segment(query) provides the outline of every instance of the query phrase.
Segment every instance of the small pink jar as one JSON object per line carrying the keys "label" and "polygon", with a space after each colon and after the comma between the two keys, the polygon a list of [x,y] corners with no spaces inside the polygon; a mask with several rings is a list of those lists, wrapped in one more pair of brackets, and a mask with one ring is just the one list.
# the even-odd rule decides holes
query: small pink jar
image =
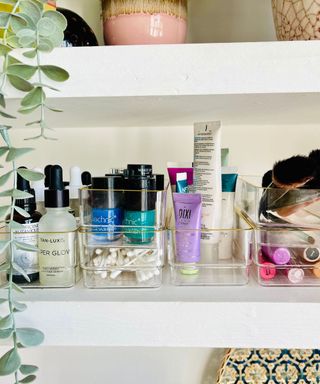
{"label": "small pink jar", "polygon": [[104,39],[106,45],[121,45],[144,44],[173,44],[184,43],[186,39],[187,27],[187,0],[102,0],[102,8],[104,28]]}

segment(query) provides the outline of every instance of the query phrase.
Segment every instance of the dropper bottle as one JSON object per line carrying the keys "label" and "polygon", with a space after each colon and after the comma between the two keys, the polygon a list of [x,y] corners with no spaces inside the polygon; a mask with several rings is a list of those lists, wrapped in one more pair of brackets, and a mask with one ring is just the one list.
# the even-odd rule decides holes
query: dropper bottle
{"label": "dropper bottle", "polygon": [[[42,215],[36,210],[35,190],[30,188],[30,183],[18,173],[17,178],[17,190],[24,191],[30,193],[33,197],[22,199],[15,199],[15,206],[24,210],[29,214],[29,218],[22,215],[15,210],[14,213],[13,219],[24,227],[14,232],[14,239],[22,243],[26,243],[37,247],[37,234],[39,227],[39,221]],[[26,250],[16,248],[14,252],[14,262],[26,272],[31,282],[37,281],[39,278],[38,253]],[[24,276],[16,271],[14,271],[13,274],[12,281],[17,284],[28,283]],[[26,169],[25,167],[21,167],[18,169]]]}
{"label": "dropper bottle", "polygon": [[76,220],[73,215],[69,213],[69,190],[64,189],[62,168],[58,165],[53,165],[50,170],[50,182],[45,192],[45,205],[47,213],[42,217],[39,223],[39,256],[40,284],[44,286],[57,287],[66,287],[74,285],[75,275],[75,240]]}

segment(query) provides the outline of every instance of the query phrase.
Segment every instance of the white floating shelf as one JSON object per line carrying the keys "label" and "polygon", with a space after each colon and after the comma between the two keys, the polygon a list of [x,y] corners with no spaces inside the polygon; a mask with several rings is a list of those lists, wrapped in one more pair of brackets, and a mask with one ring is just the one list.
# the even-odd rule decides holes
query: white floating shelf
{"label": "white floating shelf", "polygon": [[[61,114],[50,113],[50,124],[55,127],[155,126],[168,125],[191,125],[195,120],[222,119],[225,124],[299,124],[318,123],[320,116],[320,41],[297,42],[288,42],[164,45],[70,48],[58,48],[51,55],[43,57],[43,61],[62,66],[70,72],[70,81],[60,85],[61,93],[50,92],[51,104],[66,110]],[[10,106],[16,106],[17,93],[13,89],[9,92]]]}
{"label": "white floating shelf", "polygon": [[32,326],[42,329],[46,336],[44,346],[137,346],[161,347],[165,346],[186,347],[262,347],[279,348],[285,346],[289,348],[318,348],[320,344],[320,335],[317,321],[320,311],[320,288],[264,288],[252,283],[248,286],[238,287],[174,287],[166,283],[160,289],[90,290],[83,288],[81,284],[75,288],[56,290],[47,289],[27,290],[24,299],[28,304],[28,311],[17,315],[19,326]]}

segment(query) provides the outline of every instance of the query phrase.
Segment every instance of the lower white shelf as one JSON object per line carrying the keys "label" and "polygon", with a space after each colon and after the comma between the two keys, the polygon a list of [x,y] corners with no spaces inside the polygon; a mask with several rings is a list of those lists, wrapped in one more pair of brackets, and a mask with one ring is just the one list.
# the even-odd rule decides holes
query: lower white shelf
{"label": "lower white shelf", "polygon": [[[252,282],[248,286],[238,287],[175,287],[166,282],[160,289],[120,290],[90,290],[83,288],[81,281],[78,286],[70,289],[41,289],[27,290],[23,297],[28,306],[27,311],[17,315],[18,326],[40,328],[46,335],[44,346],[99,346],[198,347],[219,347],[318,348],[320,344],[318,320],[320,313],[320,288],[263,288]],[[168,280],[167,273],[164,280]]]}

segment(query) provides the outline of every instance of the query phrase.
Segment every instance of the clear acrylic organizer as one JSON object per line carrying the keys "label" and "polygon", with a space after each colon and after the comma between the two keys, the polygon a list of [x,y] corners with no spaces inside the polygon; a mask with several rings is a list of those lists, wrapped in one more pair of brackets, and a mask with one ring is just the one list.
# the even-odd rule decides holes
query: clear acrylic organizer
{"label": "clear acrylic organizer", "polygon": [[[168,230],[168,258],[170,269],[171,283],[175,285],[243,285],[248,284],[249,274],[249,267],[251,263],[251,250],[254,239],[252,227],[240,216],[236,214],[233,228],[228,229],[198,230],[180,230],[173,228]],[[181,261],[179,255],[181,247],[190,244],[190,240],[198,239],[204,234],[211,239],[211,242],[200,240],[200,257],[198,262],[192,262],[192,253],[190,253],[190,263],[185,260]]]}
{"label": "clear acrylic organizer", "polygon": [[320,189],[305,189],[301,188],[293,189],[271,188],[262,188],[262,178],[253,176],[243,176],[238,178],[236,191],[235,206],[251,221],[256,225],[268,225],[282,227],[293,227],[320,228]]}
{"label": "clear acrylic organizer", "polygon": [[259,284],[263,286],[320,286],[320,230],[303,228],[265,228],[261,227],[255,230],[256,238],[254,252],[254,265],[255,275]]}
{"label": "clear acrylic organizer", "polygon": [[159,191],[155,190],[150,191],[142,190],[108,190],[84,188],[80,190],[80,226],[79,233],[80,255],[80,262],[85,287],[90,288],[151,288],[160,287],[162,280],[162,269],[165,261],[166,239],[165,222],[166,190]]}
{"label": "clear acrylic organizer", "polygon": [[[80,277],[78,258],[78,252],[77,231],[63,232],[28,232],[21,230],[13,232],[13,240],[19,243],[13,242],[14,256],[14,262],[27,273],[32,282],[28,282],[21,274],[18,270],[14,270],[13,282],[25,289],[32,288],[68,288],[73,287]],[[5,267],[11,254],[9,245],[0,255],[0,259],[1,267]],[[8,272],[4,270],[0,272],[0,280],[2,286],[8,282]],[[6,241],[10,238],[10,234],[4,228],[0,232],[0,237],[1,241]],[[39,248],[37,252],[32,251],[25,245],[21,244],[22,242]]]}

